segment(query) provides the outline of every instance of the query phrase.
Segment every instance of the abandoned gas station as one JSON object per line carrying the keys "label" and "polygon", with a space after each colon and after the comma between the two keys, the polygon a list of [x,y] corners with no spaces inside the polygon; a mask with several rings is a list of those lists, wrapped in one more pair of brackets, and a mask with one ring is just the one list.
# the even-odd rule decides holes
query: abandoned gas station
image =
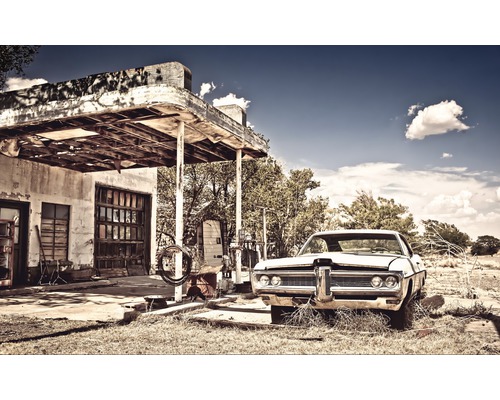
{"label": "abandoned gas station", "polygon": [[[0,222],[12,225],[11,246],[7,241],[0,248],[0,286],[34,285],[39,281],[41,260],[67,261],[75,271],[93,269],[102,277],[125,276],[148,273],[155,262],[156,246],[157,166],[176,167],[176,243],[182,246],[183,226],[183,170],[185,164],[236,161],[236,231],[241,230],[241,159],[264,157],[268,151],[267,140],[246,126],[246,112],[237,105],[214,107],[191,92],[192,75],[190,70],[176,61],[132,69],[93,75],[80,79],[57,83],[50,83],[16,91],[0,93]],[[236,284],[241,278],[241,255],[236,251]],[[180,299],[181,293],[176,290],[176,299]]]}

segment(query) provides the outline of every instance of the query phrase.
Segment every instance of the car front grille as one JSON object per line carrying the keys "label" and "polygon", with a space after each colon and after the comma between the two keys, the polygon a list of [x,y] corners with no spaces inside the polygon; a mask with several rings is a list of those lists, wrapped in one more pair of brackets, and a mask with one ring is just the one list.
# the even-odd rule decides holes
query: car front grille
{"label": "car front grille", "polygon": [[339,287],[372,287],[371,282],[371,277],[332,277],[331,284],[332,288]]}
{"label": "car front grille", "polygon": [[316,285],[316,280],[315,276],[287,276],[282,278],[282,286],[310,286],[315,287]]}
{"label": "car front grille", "polygon": [[[358,287],[362,288],[367,287],[371,287],[371,277],[340,277],[332,275],[331,278],[331,288],[354,287],[354,288]],[[282,280],[282,286],[307,287],[316,287],[316,276],[284,276]]]}

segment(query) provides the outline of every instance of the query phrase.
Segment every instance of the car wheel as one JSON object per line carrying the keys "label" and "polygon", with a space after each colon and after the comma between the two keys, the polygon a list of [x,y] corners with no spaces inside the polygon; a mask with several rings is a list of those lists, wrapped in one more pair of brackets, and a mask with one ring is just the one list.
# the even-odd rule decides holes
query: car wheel
{"label": "car wheel", "polygon": [[293,307],[275,306],[271,306],[271,323],[274,324],[282,324],[285,320],[288,315],[292,313],[294,309]]}
{"label": "car wheel", "polygon": [[394,311],[390,313],[390,324],[393,329],[402,330],[407,330],[412,328],[414,320],[417,298],[412,298],[409,300],[405,300],[401,307],[398,311]]}

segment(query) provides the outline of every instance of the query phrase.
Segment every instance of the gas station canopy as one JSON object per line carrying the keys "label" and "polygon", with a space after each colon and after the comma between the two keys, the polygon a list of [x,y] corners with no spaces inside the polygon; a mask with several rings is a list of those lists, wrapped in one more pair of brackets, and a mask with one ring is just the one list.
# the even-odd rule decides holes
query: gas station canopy
{"label": "gas station canopy", "polygon": [[246,116],[244,110],[234,105],[215,108],[191,92],[191,71],[177,61],[110,73],[96,74],[77,80],[39,85],[23,90],[0,93],[0,154],[82,172],[87,172],[176,165],[177,128],[180,122],[184,122],[184,162],[188,164],[235,160],[237,150],[241,150],[242,156],[254,158],[267,156],[268,143],[262,136],[246,126]]}

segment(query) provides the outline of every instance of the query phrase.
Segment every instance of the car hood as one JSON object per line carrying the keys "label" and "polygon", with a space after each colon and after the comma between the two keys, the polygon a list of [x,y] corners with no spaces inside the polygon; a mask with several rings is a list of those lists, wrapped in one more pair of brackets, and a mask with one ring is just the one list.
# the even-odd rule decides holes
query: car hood
{"label": "car hood", "polygon": [[312,266],[315,260],[319,259],[326,260],[330,259],[332,263],[342,266],[365,268],[388,269],[391,263],[396,259],[405,259],[408,257],[392,254],[377,254],[355,253],[319,253],[317,254],[310,254],[287,258],[273,259],[259,262],[254,268],[255,270],[284,269],[295,268]]}

